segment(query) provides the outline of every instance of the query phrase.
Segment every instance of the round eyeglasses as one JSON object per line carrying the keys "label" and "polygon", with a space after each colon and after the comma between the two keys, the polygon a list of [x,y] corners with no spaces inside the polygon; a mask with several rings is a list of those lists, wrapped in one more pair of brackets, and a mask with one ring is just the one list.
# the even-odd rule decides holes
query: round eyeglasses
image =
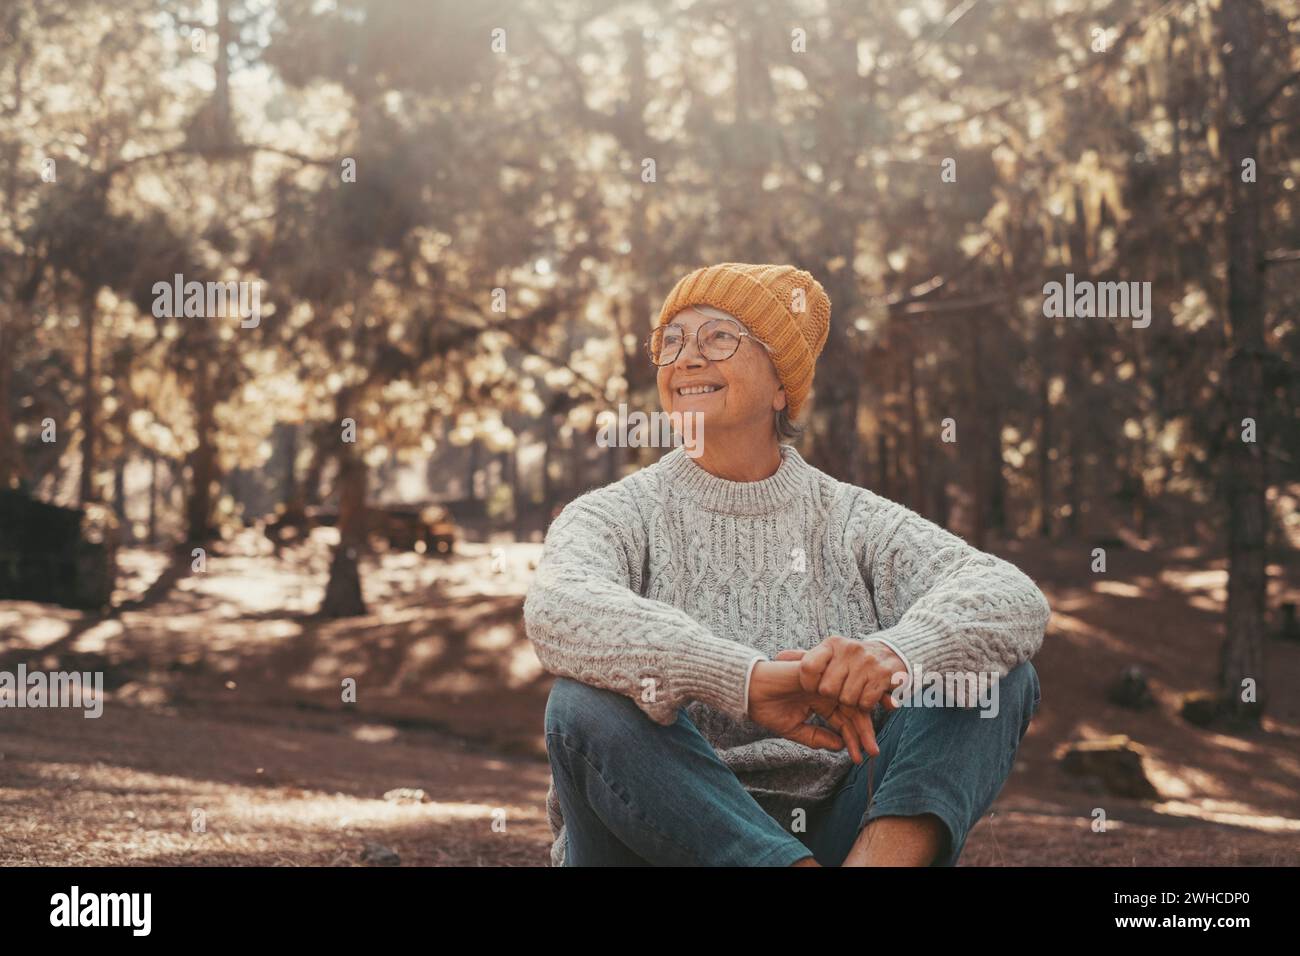
{"label": "round eyeglasses", "polygon": [[[703,322],[695,332],[688,332],[680,325],[670,324],[657,327],[646,341],[646,348],[652,362],[657,366],[667,366],[677,361],[688,337],[694,336],[700,355],[711,361],[723,361],[733,356],[740,346],[743,337],[753,337],[752,333],[742,327],[739,323],[729,319],[716,318]],[[758,338],[753,339],[770,352],[770,348]]]}

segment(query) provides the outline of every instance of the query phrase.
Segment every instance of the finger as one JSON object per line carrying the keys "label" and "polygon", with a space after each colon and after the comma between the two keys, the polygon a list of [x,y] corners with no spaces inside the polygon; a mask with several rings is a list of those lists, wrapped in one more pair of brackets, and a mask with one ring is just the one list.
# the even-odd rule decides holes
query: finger
{"label": "finger", "polygon": [[828,721],[840,734],[847,746],[855,765],[863,762],[863,748],[859,729],[856,725],[850,711],[840,708],[833,713]]}
{"label": "finger", "polygon": [[790,739],[809,747],[820,749],[839,750],[843,748],[844,744],[843,740],[829,729],[811,724],[801,724],[785,736]]}
{"label": "finger", "polygon": [[892,712],[903,706],[902,698],[906,697],[907,691],[903,686],[906,679],[906,671],[902,671],[895,674],[890,674],[888,682],[888,687],[882,692],[882,696],[879,698],[887,710]]}
{"label": "finger", "polygon": [[800,664],[800,680],[801,686],[807,693],[817,693],[817,688],[823,674],[833,656],[833,647],[823,643],[803,655]]}
{"label": "finger", "polygon": [[[835,714],[853,729],[857,744],[864,757],[874,756],[868,743],[874,740],[874,731],[870,712],[865,712],[855,707],[846,707],[840,704]],[[848,740],[848,735],[841,731],[842,735]]]}
{"label": "finger", "polygon": [[782,661],[788,661],[799,660],[805,655],[806,651],[802,649],[784,649],[777,654],[775,660]]}
{"label": "finger", "polygon": [[865,662],[858,662],[862,665],[850,668],[840,695],[841,702],[847,706],[858,707],[863,706],[863,696],[878,682],[873,678],[872,668]]}
{"label": "finger", "polygon": [[823,717],[827,723],[840,734],[854,759],[857,763],[856,748],[856,735],[847,727],[845,718],[835,710]]}
{"label": "finger", "polygon": [[813,695],[808,700],[808,705],[810,710],[825,720],[829,720],[839,707],[838,702],[819,696]]}
{"label": "finger", "polygon": [[879,756],[879,749],[875,737],[875,732],[870,711],[855,708],[851,711],[854,715],[854,719],[857,726],[861,743],[863,750],[871,757]]}
{"label": "finger", "polygon": [[862,689],[860,696],[855,703],[857,707],[870,711],[879,703],[888,710],[892,709],[891,704],[893,699],[891,689],[887,684],[887,678],[882,675],[877,675],[866,682]]}
{"label": "finger", "polygon": [[[816,692],[835,701],[840,701],[845,682],[849,675],[849,665],[845,655],[841,653],[835,653],[823,673]],[[857,703],[855,698],[852,703]]]}
{"label": "finger", "polygon": [[871,711],[854,708],[849,708],[849,714],[853,721],[853,725],[858,734],[858,745],[862,748],[863,760],[869,757],[874,757],[880,752],[880,748],[876,746],[876,729],[871,722]]}

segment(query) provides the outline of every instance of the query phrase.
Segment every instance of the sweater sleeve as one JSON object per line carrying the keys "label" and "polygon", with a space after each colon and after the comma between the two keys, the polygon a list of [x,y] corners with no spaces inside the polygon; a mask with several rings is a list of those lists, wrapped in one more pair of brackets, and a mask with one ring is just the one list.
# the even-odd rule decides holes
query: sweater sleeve
{"label": "sweater sleeve", "polygon": [[910,667],[925,672],[997,672],[1001,677],[1034,655],[1041,645],[1052,609],[1043,593],[1023,571],[997,556],[976,549],[962,539],[898,503],[867,492],[857,498],[850,521],[862,535],[861,570],[873,586],[881,620],[878,637],[901,650]]}
{"label": "sweater sleeve", "polygon": [[654,721],[664,726],[675,722],[677,710],[691,701],[701,701],[736,719],[746,717],[746,687],[752,664],[764,656],[751,647],[716,636],[677,607],[640,596],[648,535],[634,497],[626,487],[616,483],[576,498],[556,517],[546,535],[542,555],[524,602],[525,630],[543,667],[549,672],[628,696]]}

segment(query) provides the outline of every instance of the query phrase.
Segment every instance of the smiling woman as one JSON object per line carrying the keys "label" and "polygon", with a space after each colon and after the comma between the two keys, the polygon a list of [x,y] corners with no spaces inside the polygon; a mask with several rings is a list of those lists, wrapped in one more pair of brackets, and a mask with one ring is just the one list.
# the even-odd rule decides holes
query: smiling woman
{"label": "smiling woman", "polygon": [[[1050,608],[1033,582],[1010,563],[977,550],[904,506],[826,475],[781,442],[772,417],[799,415],[829,328],[830,300],[814,277],[791,266],[726,263],[694,271],[676,284],[647,343],[664,412],[697,417],[707,428],[694,461],[678,447],[647,468],[573,500],[552,522],[524,609],[525,628],[543,667],[557,676],[546,710],[545,731],[553,778],[546,805],[554,836],[552,862],[573,865],[850,865],[955,863],[969,830],[999,791],[1038,699],[1037,676],[1027,662],[1041,642]],[[985,720],[954,699],[939,707],[890,709],[894,693],[930,672],[1004,674],[997,717]]]}

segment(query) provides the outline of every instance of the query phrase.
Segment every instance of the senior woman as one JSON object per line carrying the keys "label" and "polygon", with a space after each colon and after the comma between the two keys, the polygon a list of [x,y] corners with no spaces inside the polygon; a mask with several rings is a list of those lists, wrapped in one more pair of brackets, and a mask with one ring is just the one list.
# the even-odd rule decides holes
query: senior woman
{"label": "senior woman", "polygon": [[[829,329],[830,301],[816,278],[791,266],[725,263],[692,271],[672,288],[648,342],[663,410],[700,416],[704,446],[694,458],[678,446],[645,469],[573,500],[552,522],[524,609],[525,627],[543,666],[557,676],[547,704],[544,729],[553,778],[547,796],[552,865],[955,865],[970,829],[1000,792],[1039,700],[1039,680],[1029,660],[1041,645],[1051,608],[1027,575],[889,499],[823,474],[780,439],[792,437]],[[974,674],[988,676],[996,705],[979,707],[957,689]],[[909,694],[924,675],[942,675],[936,694]]]}

